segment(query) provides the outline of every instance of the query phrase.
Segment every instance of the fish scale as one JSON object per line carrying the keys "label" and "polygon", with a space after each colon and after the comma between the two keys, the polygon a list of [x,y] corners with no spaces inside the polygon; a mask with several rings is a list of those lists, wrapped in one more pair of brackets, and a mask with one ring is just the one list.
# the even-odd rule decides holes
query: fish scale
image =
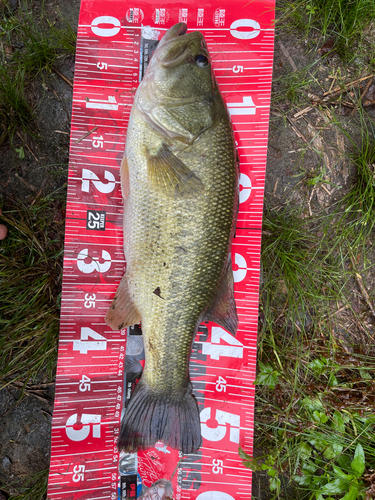
{"label": "fish scale", "polygon": [[[126,155],[129,172],[130,193],[125,201],[124,212],[125,253],[127,260],[127,279],[134,302],[141,316],[146,358],[142,380],[161,395],[177,392],[188,384],[188,365],[192,340],[195,334],[198,320],[214,298],[228,253],[233,220],[238,176],[235,159],[233,138],[228,115],[220,94],[215,91],[215,110],[216,120],[211,128],[197,137],[193,144],[181,148],[180,141],[168,142],[172,152],[203,182],[204,190],[199,196],[191,198],[168,196],[150,187],[147,162],[147,147],[155,142],[169,139],[154,132],[137,105],[138,99],[142,102],[141,93],[136,97],[128,128]],[[150,93],[150,83],[146,82],[147,92]],[[192,121],[197,122],[197,116],[193,116]]]}

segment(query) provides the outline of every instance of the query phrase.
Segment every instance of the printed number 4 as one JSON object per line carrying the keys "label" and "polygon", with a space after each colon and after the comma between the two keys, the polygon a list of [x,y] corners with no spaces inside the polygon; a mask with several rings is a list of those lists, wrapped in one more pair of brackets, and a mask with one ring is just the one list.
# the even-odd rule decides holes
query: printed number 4
{"label": "printed number 4", "polygon": [[[87,354],[89,350],[107,350],[107,341],[105,337],[99,334],[90,328],[88,327],[81,327],[81,340],[73,340],[73,350],[78,351],[82,354]],[[93,340],[89,341],[88,339],[90,336]]]}

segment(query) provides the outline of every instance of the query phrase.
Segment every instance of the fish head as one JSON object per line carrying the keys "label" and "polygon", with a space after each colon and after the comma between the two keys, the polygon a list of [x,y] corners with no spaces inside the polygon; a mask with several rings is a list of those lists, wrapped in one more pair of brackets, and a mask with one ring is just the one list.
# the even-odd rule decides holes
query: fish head
{"label": "fish head", "polygon": [[148,94],[152,93],[153,100],[164,101],[168,100],[180,101],[191,99],[200,99],[212,95],[216,87],[216,82],[212,70],[210,57],[206,43],[202,33],[198,32],[187,33],[187,26],[183,23],[178,23],[168,30],[159,44],[151,60],[145,76],[148,88]]}

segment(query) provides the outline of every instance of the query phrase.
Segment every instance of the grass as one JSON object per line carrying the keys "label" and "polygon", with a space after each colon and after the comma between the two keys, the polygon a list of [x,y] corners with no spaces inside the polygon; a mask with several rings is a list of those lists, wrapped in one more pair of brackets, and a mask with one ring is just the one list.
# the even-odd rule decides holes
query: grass
{"label": "grass", "polygon": [[[260,326],[255,424],[256,428],[255,457],[250,457],[239,450],[246,466],[268,477],[271,499],[336,500],[367,500],[374,498],[375,480],[372,474],[375,464],[373,445],[375,434],[375,401],[373,394],[375,379],[375,347],[371,317],[371,291],[365,301],[363,290],[358,285],[366,286],[360,275],[369,276],[372,271],[371,251],[374,234],[374,186],[375,144],[373,122],[358,105],[359,120],[349,128],[334,118],[331,123],[345,138],[350,148],[347,158],[351,163],[354,178],[348,192],[327,210],[306,218],[306,207],[293,208],[290,204],[266,210],[264,216],[262,242],[262,260],[263,280],[260,297]],[[356,309],[353,290],[362,291],[362,309]],[[362,134],[359,142],[357,126]]]}
{"label": "grass", "polygon": [[[44,470],[34,476],[29,477],[25,482],[19,494],[13,495],[10,498],[10,500],[45,500],[46,496],[48,481],[48,470]],[[9,484],[8,487],[13,485]]]}
{"label": "grass", "polygon": [[0,18],[0,44],[1,48],[0,59],[0,146],[8,139],[12,143],[16,133],[37,137],[36,119],[33,104],[27,95],[31,82],[40,75],[44,78],[44,75],[52,71],[54,65],[59,57],[74,56],[75,52],[76,34],[67,22],[63,21],[65,27],[58,29],[48,20],[41,24],[35,20],[31,5],[27,2],[21,2],[20,8],[13,13],[7,6],[4,10],[4,14]]}
{"label": "grass", "polygon": [[0,340],[0,379],[3,385],[15,380],[26,382],[42,375],[48,380],[53,380],[56,361],[59,318],[59,298],[62,275],[62,251],[64,226],[63,203],[52,198],[36,200],[32,206],[7,201],[7,209],[3,211],[2,221],[8,226],[8,236],[0,246],[0,287],[1,291],[0,322],[2,333]]}
{"label": "grass", "polygon": [[337,52],[344,62],[351,62],[359,55],[363,55],[371,65],[375,62],[375,47],[372,30],[374,29],[373,23],[375,18],[375,3],[371,0],[299,0],[292,2],[281,2],[280,9],[281,22],[286,23],[290,22],[294,26],[301,30],[307,38],[312,34],[321,36],[323,41],[329,40],[327,49]]}

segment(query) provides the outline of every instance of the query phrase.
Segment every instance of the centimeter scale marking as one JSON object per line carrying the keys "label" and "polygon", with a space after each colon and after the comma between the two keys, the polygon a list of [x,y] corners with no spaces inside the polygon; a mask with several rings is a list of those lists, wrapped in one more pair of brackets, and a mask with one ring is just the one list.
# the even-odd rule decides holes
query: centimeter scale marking
{"label": "centimeter scale marking", "polygon": [[[168,28],[177,22],[187,22],[189,30],[203,30],[213,62],[213,67],[232,120],[240,161],[240,206],[232,255],[239,328],[236,338],[213,323],[202,324],[194,341],[190,366],[191,377],[200,412],[203,446],[195,453],[181,458],[178,451],[158,447],[138,453],[138,471],[146,487],[162,477],[172,481],[176,500],[235,500],[251,498],[251,471],[243,466],[238,453],[239,444],[247,453],[252,453],[259,277],[261,229],[273,53],[274,0],[259,0],[247,6],[245,0],[224,1],[220,8],[199,6],[195,1],[166,8],[157,8],[147,1],[138,6],[119,0],[82,0],[78,32],[70,155],[61,322],[55,405],[52,428],[52,442],[48,497],[52,499],[120,499],[119,486],[119,455],[116,446],[125,390],[124,377],[127,331],[113,332],[103,320],[124,271],[122,224],[122,202],[119,173],[130,110],[139,81],[142,43],[149,41],[144,26],[151,26],[147,33],[160,38]],[[126,494],[136,499],[136,490]]]}

